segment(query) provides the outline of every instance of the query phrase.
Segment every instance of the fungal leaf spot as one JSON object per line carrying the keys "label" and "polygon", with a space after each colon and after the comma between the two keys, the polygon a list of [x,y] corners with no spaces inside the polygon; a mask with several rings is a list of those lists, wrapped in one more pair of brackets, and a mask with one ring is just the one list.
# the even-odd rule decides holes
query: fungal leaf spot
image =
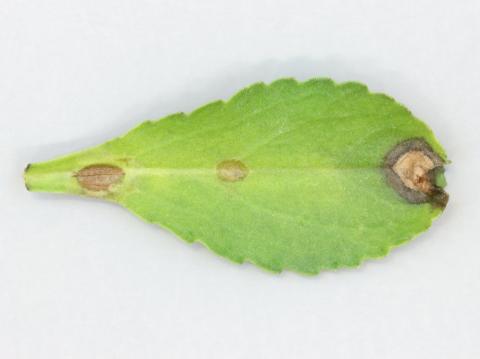
{"label": "fungal leaf spot", "polygon": [[109,165],[92,165],[83,168],[74,175],[81,187],[87,190],[92,191],[108,191],[114,185],[118,183],[123,179],[124,175],[124,171],[120,168],[115,166]]}
{"label": "fungal leaf spot", "polygon": [[436,206],[445,207],[448,201],[448,195],[441,186],[437,185],[438,174],[443,171],[443,161],[424,139],[415,138],[400,143],[391,150],[387,155],[385,159],[385,173],[389,183],[397,193],[411,203],[424,203],[428,202]]}
{"label": "fungal leaf spot", "polygon": [[220,180],[228,182],[236,182],[245,179],[247,176],[249,171],[246,165],[242,162],[238,160],[227,160],[220,162],[217,166],[217,176]]}

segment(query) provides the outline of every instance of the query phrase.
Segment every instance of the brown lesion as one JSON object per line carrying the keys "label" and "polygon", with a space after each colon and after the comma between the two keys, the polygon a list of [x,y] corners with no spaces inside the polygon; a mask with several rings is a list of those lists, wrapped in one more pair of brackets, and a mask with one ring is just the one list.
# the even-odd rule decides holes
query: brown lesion
{"label": "brown lesion", "polygon": [[448,201],[448,194],[440,187],[436,185],[435,181],[439,172],[443,171],[444,162],[423,139],[410,139],[399,144],[388,153],[385,160],[385,171],[387,179],[390,184],[397,192],[400,195],[411,203],[424,203],[428,202],[441,207],[445,207]]}
{"label": "brown lesion", "polygon": [[74,176],[77,180],[80,186],[86,190],[93,191],[106,191],[110,190],[112,186],[119,183],[123,178],[125,174],[123,170],[117,166],[109,165],[97,164],[85,167],[79,171],[74,174]]}
{"label": "brown lesion", "polygon": [[217,177],[221,180],[228,182],[236,182],[244,179],[248,176],[249,171],[246,165],[242,162],[238,160],[232,160],[226,160],[218,163],[216,168],[217,172]]}

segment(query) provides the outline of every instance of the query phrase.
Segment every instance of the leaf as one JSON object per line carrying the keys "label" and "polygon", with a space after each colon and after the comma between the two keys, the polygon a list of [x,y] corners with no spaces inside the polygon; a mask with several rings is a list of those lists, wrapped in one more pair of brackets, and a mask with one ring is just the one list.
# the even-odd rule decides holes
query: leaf
{"label": "leaf", "polygon": [[416,118],[404,107],[385,95],[369,93],[365,86],[353,82],[338,85],[327,79],[314,79],[300,84],[292,79],[281,79],[268,85],[257,83],[241,91],[227,102],[217,101],[200,108],[190,114],[177,113],[157,121],[147,121],[125,135],[93,148],[51,161],[30,165],[25,174],[27,188],[33,191],[59,192],[99,197],[120,203],[145,220],[167,228],[188,242],[199,241],[216,253],[239,263],[248,261],[275,272],[287,269],[303,273],[314,274],[322,270],[357,266],[365,259],[385,256],[391,248],[407,241],[428,228],[445,207],[448,197],[439,184],[443,183],[443,165],[446,161],[445,152],[428,127]]}

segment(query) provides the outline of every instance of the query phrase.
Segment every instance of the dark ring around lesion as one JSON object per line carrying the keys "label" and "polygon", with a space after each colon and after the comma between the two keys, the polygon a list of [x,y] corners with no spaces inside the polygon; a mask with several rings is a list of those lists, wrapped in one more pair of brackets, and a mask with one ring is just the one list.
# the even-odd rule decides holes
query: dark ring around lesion
{"label": "dark ring around lesion", "polygon": [[[384,163],[384,171],[388,182],[393,189],[404,199],[413,204],[430,203],[434,206],[443,208],[447,205],[449,197],[442,187],[436,185],[436,178],[444,172],[444,161],[423,138],[414,138],[402,142],[398,144],[385,156]],[[393,169],[395,165],[402,156],[413,151],[420,151],[432,161],[434,166],[427,174],[427,179],[431,185],[429,191],[425,192],[407,187],[397,173]]]}

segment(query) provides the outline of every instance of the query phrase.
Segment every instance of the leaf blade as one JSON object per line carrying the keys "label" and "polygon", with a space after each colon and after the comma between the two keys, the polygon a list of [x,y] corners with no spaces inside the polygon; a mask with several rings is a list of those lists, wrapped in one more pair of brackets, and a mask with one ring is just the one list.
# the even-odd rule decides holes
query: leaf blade
{"label": "leaf blade", "polygon": [[[386,182],[383,167],[386,154],[400,142],[414,138],[422,138],[446,162],[445,152],[427,125],[417,119],[404,107],[385,95],[371,94],[365,86],[357,83],[336,84],[329,79],[316,79],[301,83],[291,79],[282,79],[269,84],[255,84],[241,91],[227,102],[217,101],[202,107],[190,114],[175,114],[155,122],[147,121],[125,135],[95,148],[32,167],[33,172],[43,167],[45,173],[57,173],[47,182],[53,191],[100,196],[119,203],[144,219],[169,229],[188,242],[199,241],[215,252],[236,262],[250,261],[264,268],[277,272],[285,269],[312,274],[327,269],[357,266],[365,259],[383,256],[393,247],[406,241],[428,228],[441,209],[428,203],[412,204],[405,201]],[[67,175],[95,163],[117,166],[125,171],[125,179],[111,190],[100,193],[88,193]],[[245,178],[231,183],[219,179],[216,166],[224,160],[241,161],[250,170]]]}

